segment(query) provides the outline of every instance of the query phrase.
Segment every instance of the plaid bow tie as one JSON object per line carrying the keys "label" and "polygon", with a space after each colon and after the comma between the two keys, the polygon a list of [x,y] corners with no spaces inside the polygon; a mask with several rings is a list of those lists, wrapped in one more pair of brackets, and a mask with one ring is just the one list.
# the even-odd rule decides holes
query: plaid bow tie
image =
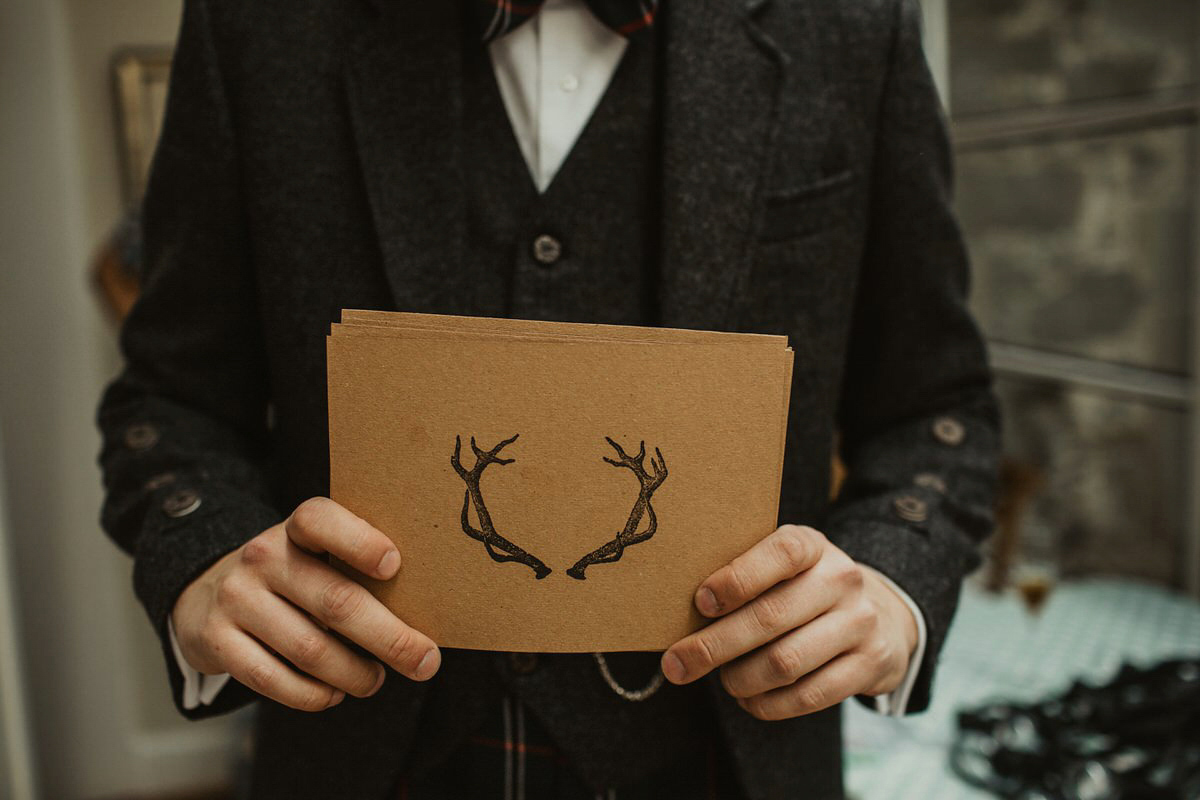
{"label": "plaid bow tie", "polygon": [[[483,42],[490,42],[513,30],[534,16],[541,8],[545,0],[527,0],[518,3],[511,0],[471,0],[473,20]],[[585,0],[592,13],[605,25],[622,36],[632,37],[650,27],[653,23],[659,0]]]}

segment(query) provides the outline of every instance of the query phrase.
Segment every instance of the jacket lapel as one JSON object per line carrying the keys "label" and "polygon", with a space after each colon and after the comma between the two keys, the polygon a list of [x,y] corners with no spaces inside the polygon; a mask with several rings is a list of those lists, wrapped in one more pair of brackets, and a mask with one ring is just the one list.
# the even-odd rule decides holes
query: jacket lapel
{"label": "jacket lapel", "polygon": [[[762,190],[771,166],[782,100],[807,104],[806,113],[788,116],[810,126],[816,140],[825,81],[818,57],[819,39],[803,24],[794,53],[783,53],[759,24],[771,0],[694,0],[688,3],[662,3],[664,13],[661,311],[664,326],[723,329],[735,325],[734,302],[752,259],[755,233],[763,210]],[[398,309],[461,314],[469,290],[464,261],[466,221],[462,149],[461,3],[418,3],[365,0],[378,11],[349,42],[345,72],[349,111],[385,271]],[[802,19],[807,17],[806,0],[797,5]],[[804,138],[805,131],[789,131],[789,139]]]}
{"label": "jacket lapel", "polygon": [[[804,46],[800,53],[783,53],[759,23],[768,10],[768,0],[696,0],[691,3],[664,3],[666,44],[664,52],[661,313],[664,326],[725,329],[736,325],[735,302],[752,259],[755,235],[764,207],[762,195],[776,146],[782,101],[812,102],[824,91],[819,69],[811,69],[817,56],[808,25],[799,38]],[[819,120],[818,102],[801,118]],[[791,4],[790,15],[798,5],[804,18],[804,2]]]}
{"label": "jacket lapel", "polygon": [[460,2],[388,2],[369,0],[377,13],[366,17],[361,30],[350,39],[345,68],[348,104],[365,185],[387,276],[397,309],[441,313],[461,313],[466,280],[462,269],[466,219],[461,152],[462,108],[462,74]]}

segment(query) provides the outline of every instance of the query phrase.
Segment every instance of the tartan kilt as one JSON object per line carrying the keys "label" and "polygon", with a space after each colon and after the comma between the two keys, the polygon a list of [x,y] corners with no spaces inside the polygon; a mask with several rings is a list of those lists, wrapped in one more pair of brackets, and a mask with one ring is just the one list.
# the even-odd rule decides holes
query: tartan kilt
{"label": "tartan kilt", "polygon": [[633,784],[599,789],[586,785],[537,719],[517,698],[508,694],[496,700],[482,727],[470,736],[438,766],[427,765],[416,776],[402,776],[393,794],[394,800],[473,800],[477,798],[501,798],[505,800],[714,800],[742,800],[744,796],[732,765],[715,725],[705,740],[702,756],[671,764]]}

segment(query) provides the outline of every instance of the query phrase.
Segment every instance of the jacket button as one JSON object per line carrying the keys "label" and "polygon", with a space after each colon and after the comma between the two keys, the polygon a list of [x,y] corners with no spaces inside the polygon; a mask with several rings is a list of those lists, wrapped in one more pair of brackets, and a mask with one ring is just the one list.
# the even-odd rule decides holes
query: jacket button
{"label": "jacket button", "polygon": [[557,262],[561,257],[563,248],[561,242],[554,237],[547,234],[541,234],[533,241],[533,254],[535,259],[542,265],[549,266]]}
{"label": "jacket button", "polygon": [[946,416],[937,418],[933,424],[933,433],[936,439],[945,445],[954,446],[961,444],[965,437],[965,427],[955,418]]}
{"label": "jacket button", "polygon": [[895,498],[893,505],[894,511],[900,518],[910,522],[924,522],[928,516],[927,504],[922,500],[914,496],[906,495]]}
{"label": "jacket button", "polygon": [[945,493],[947,489],[945,481],[938,475],[931,473],[920,473],[914,476],[913,481],[914,485],[924,488],[930,489],[939,493]]}
{"label": "jacket button", "polygon": [[136,451],[148,450],[158,442],[160,437],[158,427],[148,423],[135,423],[126,428],[123,435],[124,444],[130,449]]}
{"label": "jacket button", "polygon": [[538,666],[538,658],[536,654],[530,653],[514,653],[508,654],[508,661],[510,667],[514,673],[522,675],[528,675],[534,672]]}
{"label": "jacket button", "polygon": [[186,489],[181,489],[171,494],[163,501],[162,509],[169,517],[178,518],[191,514],[201,505],[201,499],[196,492]]}

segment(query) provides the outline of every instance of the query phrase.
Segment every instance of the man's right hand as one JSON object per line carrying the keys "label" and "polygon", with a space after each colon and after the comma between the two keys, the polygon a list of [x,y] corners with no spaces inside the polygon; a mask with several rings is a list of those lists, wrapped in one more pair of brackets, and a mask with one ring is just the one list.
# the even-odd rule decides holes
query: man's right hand
{"label": "man's right hand", "polygon": [[440,652],[432,640],[402,622],[365,589],[318,557],[328,553],[365,575],[382,580],[393,578],[402,561],[395,545],[380,531],[328,498],[313,498],[299,505],[287,520],[265,531],[215,563],[184,590],[172,611],[172,622],[184,659],[202,674],[227,673],[256,692],[297,710],[322,711],[339,703],[347,693],[357,697],[371,696],[381,687],[386,673],[381,663],[357,654],[330,631],[336,631],[410,679],[427,681],[440,667]]}

